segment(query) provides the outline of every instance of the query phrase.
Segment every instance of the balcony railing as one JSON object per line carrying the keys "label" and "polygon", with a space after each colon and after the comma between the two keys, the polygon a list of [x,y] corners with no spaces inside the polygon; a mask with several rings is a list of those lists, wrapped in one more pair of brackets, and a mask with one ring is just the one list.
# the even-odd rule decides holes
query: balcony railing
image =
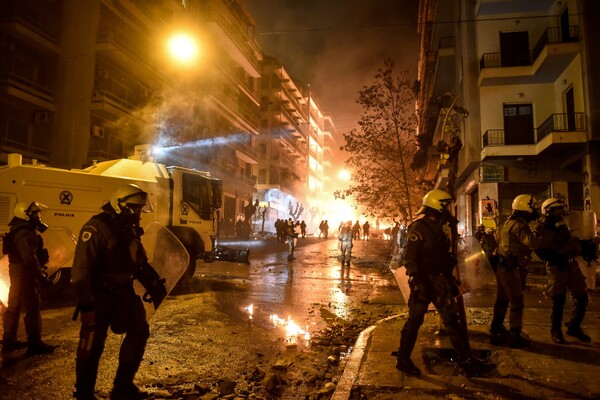
{"label": "balcony railing", "polygon": [[[538,128],[534,129],[534,144],[539,142],[550,133],[557,132],[581,132],[586,130],[584,113],[574,113],[570,114],[564,113],[557,113],[549,116]],[[482,139],[483,143],[483,147],[504,146],[510,146],[515,144],[505,143],[505,138],[504,129],[492,129],[485,132]]]}
{"label": "balcony railing", "polygon": [[541,140],[550,133],[555,132],[585,131],[585,113],[574,113],[570,114],[564,113],[553,114],[542,123],[537,129],[537,141]]}
{"label": "balcony railing", "polygon": [[[562,43],[577,42],[580,40],[579,33],[579,27],[575,25],[576,26],[569,26],[569,30],[568,35],[564,32],[562,27],[552,27],[546,29],[532,50],[523,54],[523,63],[518,65],[532,65],[540,54],[545,46],[552,44]],[[498,53],[484,53],[480,61],[480,69],[513,66],[515,65],[503,65],[501,58],[501,53],[497,52]]]}
{"label": "balcony railing", "polygon": [[42,100],[53,103],[54,101],[54,93],[52,90],[26,78],[21,76],[14,72],[0,72],[0,86],[7,85],[14,86]]}

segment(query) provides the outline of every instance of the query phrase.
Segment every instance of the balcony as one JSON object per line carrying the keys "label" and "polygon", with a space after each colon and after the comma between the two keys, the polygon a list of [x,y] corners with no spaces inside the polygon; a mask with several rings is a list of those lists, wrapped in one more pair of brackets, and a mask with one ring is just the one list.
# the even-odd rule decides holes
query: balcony
{"label": "balcony", "polygon": [[[46,8],[54,6],[50,3],[43,8],[37,2],[25,0],[8,0],[0,3],[0,29],[7,32],[14,36],[28,45],[37,50],[49,54],[57,54],[61,51],[58,45],[60,32],[59,18],[55,18],[51,10]],[[14,46],[16,44],[7,43]]]}
{"label": "balcony", "polygon": [[153,67],[150,58],[148,57],[150,45],[142,38],[123,31],[113,30],[98,31],[96,42],[96,50],[99,55],[108,60],[112,61],[121,68],[137,76],[146,83],[155,86],[166,78]]}
{"label": "balcony", "polygon": [[546,29],[534,47],[529,53],[523,54],[522,65],[503,65],[501,53],[485,53],[480,60],[480,68],[479,85],[483,86],[546,83],[554,82],[580,51],[579,26],[570,26],[568,34],[560,27],[552,27]]}
{"label": "balcony", "polygon": [[131,116],[133,112],[138,108],[128,100],[108,90],[94,90],[92,98],[92,105],[91,109],[100,115],[103,119],[114,120],[116,116],[118,118],[129,116]]}
{"label": "balcony", "polygon": [[0,73],[0,91],[17,99],[25,104],[32,105],[50,111],[55,111],[54,96],[54,92],[47,88],[35,82],[29,80],[13,72],[6,72],[3,74]]}
{"label": "balcony", "polygon": [[481,160],[497,157],[516,157],[539,156],[552,149],[560,148],[562,154],[569,153],[574,150],[580,150],[587,141],[587,133],[585,123],[585,113],[577,113],[571,114],[561,113],[550,115],[539,127],[534,130],[534,138],[533,143],[514,145],[505,142],[505,135],[503,129],[499,129],[487,130],[482,137],[482,143]]}
{"label": "balcony", "polygon": [[279,138],[279,142],[283,148],[285,148],[292,156],[300,158],[305,158],[305,153],[299,145],[296,139],[289,135],[287,131],[281,128],[276,131],[274,137]]}

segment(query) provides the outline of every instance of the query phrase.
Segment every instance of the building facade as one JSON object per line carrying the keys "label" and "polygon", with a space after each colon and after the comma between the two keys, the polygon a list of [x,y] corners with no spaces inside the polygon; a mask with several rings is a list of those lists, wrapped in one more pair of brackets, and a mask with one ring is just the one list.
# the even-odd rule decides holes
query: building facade
{"label": "building facade", "polygon": [[[224,182],[223,218],[237,218],[256,193],[256,138],[259,133],[259,83],[262,52],[254,38],[254,23],[239,1],[205,0],[176,1],[96,0],[83,1],[71,0],[38,1],[32,0],[2,0],[0,8],[0,160],[5,162],[8,153],[19,152],[28,160],[34,159],[54,167],[81,168],[98,161],[130,156],[135,145],[145,143],[162,146],[164,151],[155,157],[162,162],[209,171]],[[192,67],[180,65],[167,54],[165,45],[168,36],[180,30],[200,38],[201,56]]]}
{"label": "building facade", "polygon": [[[520,193],[530,193],[540,199],[563,195],[572,211],[592,210],[600,213],[600,148],[600,122],[598,118],[598,55],[592,51],[592,39],[598,37],[598,28],[591,17],[598,14],[598,2],[585,0],[524,2],[475,0],[438,1],[421,0],[419,16],[419,77],[420,89],[418,103],[420,143],[428,143],[425,163],[421,164],[424,174],[440,188],[454,192],[457,199],[461,232],[470,235],[479,224],[494,227],[501,225],[510,213],[512,200]],[[456,143],[461,151],[453,153],[452,148]]]}

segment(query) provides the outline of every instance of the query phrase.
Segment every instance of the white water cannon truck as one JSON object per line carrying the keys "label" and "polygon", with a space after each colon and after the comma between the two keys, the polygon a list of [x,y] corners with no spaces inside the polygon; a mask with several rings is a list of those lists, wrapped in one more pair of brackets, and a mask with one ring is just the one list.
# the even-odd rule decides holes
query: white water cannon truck
{"label": "white water cannon truck", "polygon": [[[202,259],[207,262],[219,260],[248,263],[249,251],[233,249],[216,245],[216,235],[219,211],[222,200],[222,180],[211,177],[210,173],[181,167],[169,167],[153,161],[150,145],[136,146],[134,157],[98,162],[85,169],[58,169],[35,163],[23,164],[21,154],[9,154],[7,165],[0,167],[0,235],[8,232],[15,205],[20,201],[30,202],[36,200],[49,208],[42,214],[44,222],[48,225],[54,239],[45,243],[51,254],[61,253],[61,265],[50,278],[56,289],[64,287],[70,279],[70,269],[75,245],[80,229],[92,216],[100,212],[101,206],[108,202],[114,190],[121,185],[135,183],[148,193],[153,212],[142,214],[142,227],[156,221],[168,229],[182,242],[190,257],[190,263],[183,277],[189,279],[194,274],[197,260]],[[60,242],[60,250],[49,248]]]}

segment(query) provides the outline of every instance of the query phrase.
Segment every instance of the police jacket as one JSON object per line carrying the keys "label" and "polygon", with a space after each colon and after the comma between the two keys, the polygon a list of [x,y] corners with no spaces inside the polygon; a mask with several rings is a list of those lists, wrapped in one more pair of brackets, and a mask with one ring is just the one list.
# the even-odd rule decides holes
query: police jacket
{"label": "police jacket", "polygon": [[132,226],[121,223],[118,217],[109,205],[104,205],[104,212],[94,216],[85,224],[80,232],[78,242],[76,247],[72,270],[72,278],[79,305],[82,311],[92,309],[95,296],[100,293],[123,289],[132,288],[134,274],[138,265],[137,254],[139,235]]}
{"label": "police jacket", "polygon": [[11,227],[9,232],[5,237],[3,241],[3,252],[8,255],[10,264],[18,266],[22,268],[22,272],[31,276],[37,277],[43,265],[48,262],[47,253],[44,248],[43,240],[41,236],[33,226],[27,221],[16,216],[11,222]]}
{"label": "police jacket", "polygon": [[451,254],[451,242],[444,230],[441,222],[427,215],[423,215],[408,226],[408,239],[405,248],[401,264],[406,267],[408,275],[414,275],[441,274],[450,275],[454,266],[453,258]]}
{"label": "police jacket", "polygon": [[352,230],[348,227],[346,226],[342,228],[342,229],[338,240],[342,242],[343,243],[352,243]]}
{"label": "police jacket", "polygon": [[512,215],[505,223],[501,231],[499,249],[499,254],[504,257],[521,259],[530,257],[532,251],[532,247],[535,247],[534,238],[533,234],[526,219]]}
{"label": "police jacket", "polygon": [[535,252],[538,256],[550,265],[562,270],[567,270],[569,261],[579,254],[581,247],[579,240],[571,235],[568,226],[561,221],[554,221],[547,218],[541,220],[539,225],[536,230],[536,235],[539,241],[539,245]]}

